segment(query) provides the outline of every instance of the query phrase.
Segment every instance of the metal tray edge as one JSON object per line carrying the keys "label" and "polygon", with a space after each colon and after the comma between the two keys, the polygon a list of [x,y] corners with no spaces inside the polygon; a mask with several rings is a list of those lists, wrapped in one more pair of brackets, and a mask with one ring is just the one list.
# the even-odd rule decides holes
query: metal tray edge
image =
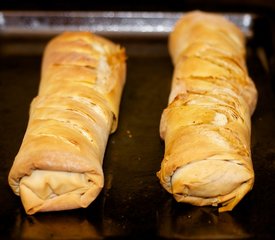
{"label": "metal tray edge", "polygon": [[[126,12],[121,11],[117,12],[113,11],[89,11],[85,12],[71,11],[6,11],[0,11],[0,34],[46,35],[53,34],[57,34],[63,31],[89,31],[108,36],[120,36],[124,35],[131,36],[140,36],[144,37],[149,36],[167,36],[172,29],[175,23],[185,12]],[[237,25],[244,33],[246,37],[252,37],[253,33],[252,26],[256,15],[249,13],[235,13],[220,13]]]}

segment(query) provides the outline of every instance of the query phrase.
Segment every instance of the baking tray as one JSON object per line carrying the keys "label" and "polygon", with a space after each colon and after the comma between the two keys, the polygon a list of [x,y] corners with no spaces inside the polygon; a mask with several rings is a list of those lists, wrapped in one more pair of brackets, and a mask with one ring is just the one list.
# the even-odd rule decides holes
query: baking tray
{"label": "baking tray", "polygon": [[[218,213],[216,208],[208,207],[198,207],[176,202],[160,185],[156,175],[163,155],[164,145],[159,136],[159,122],[162,110],[166,107],[173,69],[167,49],[167,37],[177,19],[184,13],[175,12],[11,12],[0,12],[0,152],[1,156],[0,175],[0,239],[165,239],[263,239],[275,237],[274,225],[275,181],[275,110],[275,101],[272,80],[273,78],[270,59],[274,58],[273,52],[272,27],[267,17],[250,13],[221,13],[239,26],[247,37],[247,61],[249,72],[258,89],[259,97],[257,108],[252,118],[252,154],[256,178],[254,187],[236,207],[232,212]],[[105,36],[124,46],[127,52],[127,80],[121,102],[118,130],[110,136],[104,160],[105,186],[98,198],[87,208],[67,211],[43,213],[27,216],[24,211],[19,198],[13,194],[7,183],[7,177],[14,158],[20,146],[27,125],[29,105],[32,99],[37,93],[39,82],[42,53],[46,44],[52,36],[66,30],[71,31],[80,30],[91,31]]]}

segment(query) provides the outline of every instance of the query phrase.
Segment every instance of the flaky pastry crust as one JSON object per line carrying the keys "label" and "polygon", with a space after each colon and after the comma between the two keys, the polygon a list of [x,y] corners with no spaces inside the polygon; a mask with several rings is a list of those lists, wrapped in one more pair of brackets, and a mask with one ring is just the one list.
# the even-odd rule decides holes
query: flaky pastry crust
{"label": "flaky pastry crust", "polygon": [[52,211],[72,209],[82,207],[87,207],[98,195],[104,184],[102,165],[105,150],[108,139],[110,133],[115,131],[117,125],[121,95],[125,81],[126,68],[125,59],[125,52],[123,48],[104,38],[88,32],[65,32],[52,39],[48,44],[44,52],[40,84],[38,94],[31,103],[29,121],[23,141],[9,174],[9,183],[15,194],[20,195],[22,202],[27,213],[32,214],[41,211]]}
{"label": "flaky pastry crust", "polygon": [[160,126],[160,134],[165,143],[165,152],[160,171],[157,174],[163,187],[174,196],[177,201],[200,206],[208,205],[219,206],[219,211],[231,211],[235,206],[252,187],[254,182],[254,173],[251,158],[250,141],[251,125],[250,118],[255,109],[257,100],[257,92],[253,82],[248,75],[245,60],[245,39],[243,34],[236,26],[221,15],[197,11],[193,11],[179,19],[169,37],[169,50],[174,66],[174,71],[171,90],[169,98],[169,104],[162,114]]}

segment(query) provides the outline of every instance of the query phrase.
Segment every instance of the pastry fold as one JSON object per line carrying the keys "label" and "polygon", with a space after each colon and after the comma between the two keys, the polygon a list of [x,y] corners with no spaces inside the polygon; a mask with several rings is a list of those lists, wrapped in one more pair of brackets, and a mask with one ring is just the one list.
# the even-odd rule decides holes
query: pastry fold
{"label": "pastry fold", "polygon": [[104,184],[104,177],[102,167],[105,150],[109,135],[116,130],[119,112],[119,106],[126,75],[125,50],[109,40],[88,32],[65,32],[52,39],[48,44],[44,52],[38,95],[34,98],[31,104],[28,125],[19,151],[15,158],[8,177],[9,183],[14,193],[20,196],[27,214],[33,214],[40,211],[53,211],[87,207],[99,194]]}
{"label": "pastry fold", "polygon": [[245,38],[242,32],[231,22],[217,14],[193,11],[179,19],[169,37],[169,50],[174,66],[174,70],[171,89],[167,108],[162,113],[160,125],[160,135],[165,143],[165,151],[160,170],[157,174],[163,187],[172,194],[177,201],[200,206],[209,205],[218,206],[220,211],[230,211],[242,199],[247,192],[251,190],[254,182],[254,173],[251,158],[250,140],[251,128],[251,116],[255,110],[257,99],[257,91],[253,82],[249,77],[245,61]]}

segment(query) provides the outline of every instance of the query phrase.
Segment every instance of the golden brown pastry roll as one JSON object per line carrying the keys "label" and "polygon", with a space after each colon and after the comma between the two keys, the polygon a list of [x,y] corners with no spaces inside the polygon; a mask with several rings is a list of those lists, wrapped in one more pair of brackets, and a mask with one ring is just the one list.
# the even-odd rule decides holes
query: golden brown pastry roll
{"label": "golden brown pastry roll", "polygon": [[255,108],[257,100],[257,92],[253,82],[249,77],[245,62],[245,38],[240,30],[235,25],[219,15],[197,11],[192,11],[179,19],[169,37],[169,51],[174,64],[174,71],[168,107],[163,111],[160,124],[160,134],[165,143],[165,151],[160,170],[157,174],[163,187],[172,194],[178,202],[184,202],[200,206],[209,205],[218,206],[220,211],[232,210],[235,206],[253,186],[254,180],[254,173],[251,158],[250,142],[251,126],[251,116]]}
{"label": "golden brown pastry roll", "polygon": [[41,78],[38,95],[31,104],[28,126],[21,146],[9,174],[9,183],[15,194],[20,196],[25,209],[29,215],[39,211],[52,211],[72,209],[82,207],[87,207],[98,195],[103,187],[104,181],[102,163],[107,142],[110,133],[116,130],[118,118],[120,101],[126,74],[125,51],[118,45],[106,39],[88,32],[68,32],[59,35],[51,40],[46,47],[43,58]]}

